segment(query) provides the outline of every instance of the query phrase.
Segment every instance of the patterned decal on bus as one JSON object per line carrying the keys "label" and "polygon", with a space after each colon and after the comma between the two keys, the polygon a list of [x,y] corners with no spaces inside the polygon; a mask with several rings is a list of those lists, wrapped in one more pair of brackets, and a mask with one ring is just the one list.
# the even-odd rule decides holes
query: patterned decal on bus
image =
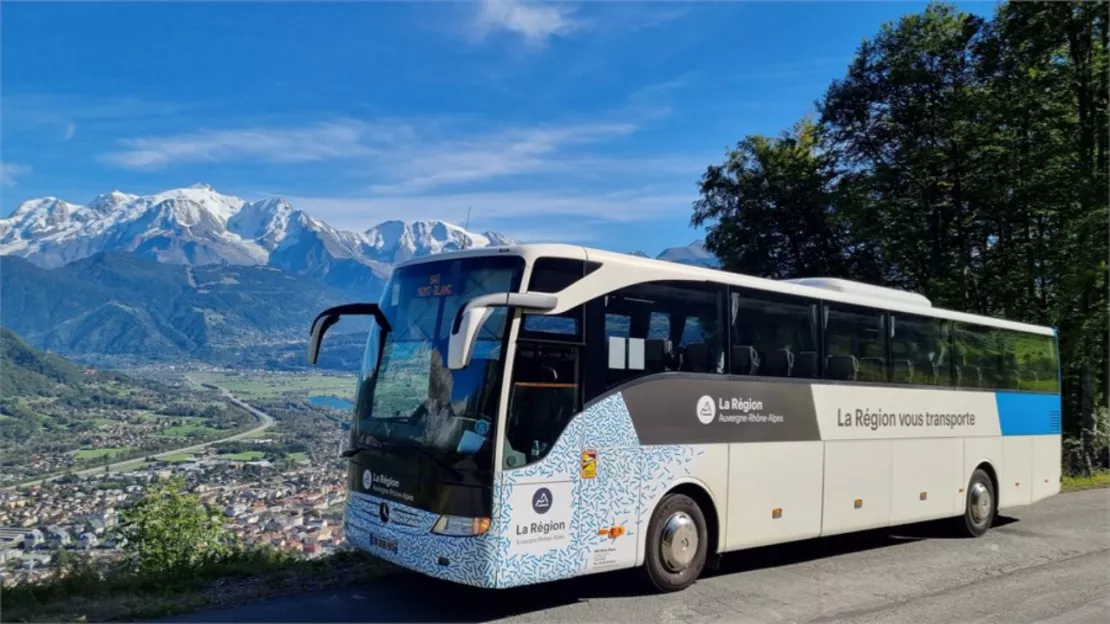
{"label": "patterned decal on bus", "polygon": [[[505,587],[571,577],[583,573],[634,565],[637,544],[658,498],[675,482],[690,475],[690,467],[702,451],[696,447],[677,445],[640,447],[624,400],[618,393],[596,403],[572,419],[547,456],[536,464],[505,472],[494,485],[495,514],[488,534],[476,537],[455,537],[405,531],[383,524],[376,513],[380,498],[352,491],[347,507],[348,540],[367,551],[409,569],[451,581],[486,587]],[[598,451],[598,473],[595,479],[582,479],[578,470],[583,441]],[[405,508],[421,518],[420,525],[429,529],[437,519],[434,513]],[[618,537],[599,534],[598,528],[621,526]],[[549,495],[550,511],[539,505],[538,494]],[[609,559],[607,548],[619,543],[617,556]],[[440,557],[448,559],[448,565],[440,565]]]}

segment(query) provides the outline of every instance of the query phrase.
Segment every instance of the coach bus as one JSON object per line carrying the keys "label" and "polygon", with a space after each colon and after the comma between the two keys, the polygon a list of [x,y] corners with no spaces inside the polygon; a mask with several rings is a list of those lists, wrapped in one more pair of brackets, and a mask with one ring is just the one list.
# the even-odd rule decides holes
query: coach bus
{"label": "coach bus", "polygon": [[835,279],[772,280],[567,245],[524,245],[465,250],[411,260],[395,268],[378,303],[355,303],[323,311],[313,323],[307,358],[316,363],[325,330],[347,314],[373,317],[359,374],[350,438],[345,531],[350,544],[407,569],[469,585],[502,588],[638,566],[658,592],[688,587],[723,552],[947,517],[954,529],[972,538],[985,534],[999,510],[1027,505],[1059,492],[1061,459],[1059,369],[1054,329],[940,309],[918,294]]}

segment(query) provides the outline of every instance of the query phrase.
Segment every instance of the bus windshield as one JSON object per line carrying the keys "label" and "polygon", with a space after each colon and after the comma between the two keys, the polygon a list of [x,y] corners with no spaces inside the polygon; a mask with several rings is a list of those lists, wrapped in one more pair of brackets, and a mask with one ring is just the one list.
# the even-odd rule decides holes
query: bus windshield
{"label": "bus windshield", "polygon": [[487,256],[422,263],[394,271],[383,292],[381,306],[392,327],[379,352],[380,328],[375,326],[369,334],[360,372],[352,434],[356,443],[394,447],[414,447],[454,470],[492,470],[492,444],[488,438],[493,430],[503,372],[507,309],[495,308],[480,329],[468,367],[451,372],[446,365],[449,338],[457,310],[467,301],[483,294],[519,290],[524,259],[514,256]]}

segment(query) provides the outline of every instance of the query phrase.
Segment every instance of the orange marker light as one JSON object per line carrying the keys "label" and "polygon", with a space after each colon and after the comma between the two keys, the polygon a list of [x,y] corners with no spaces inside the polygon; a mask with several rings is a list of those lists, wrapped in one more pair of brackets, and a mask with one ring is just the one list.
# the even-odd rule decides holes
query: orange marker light
{"label": "orange marker light", "polygon": [[782,509],[780,508],[776,508],[772,509],[772,518],[775,519],[781,518],[782,513]]}
{"label": "orange marker light", "polygon": [[927,492],[923,491],[919,493],[919,501],[923,501],[927,500]]}
{"label": "orange marker light", "polygon": [[862,499],[856,499],[854,502],[854,508],[858,509],[862,507],[863,501]]}
{"label": "orange marker light", "polygon": [[612,527],[609,531],[609,536],[612,540],[624,534],[624,527],[617,526],[619,527]]}

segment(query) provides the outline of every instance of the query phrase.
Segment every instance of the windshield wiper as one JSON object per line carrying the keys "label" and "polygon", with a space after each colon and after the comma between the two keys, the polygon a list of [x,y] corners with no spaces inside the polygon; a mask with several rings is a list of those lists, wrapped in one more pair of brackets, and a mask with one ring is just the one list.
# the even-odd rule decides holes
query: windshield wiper
{"label": "windshield wiper", "polygon": [[341,456],[347,458],[352,457],[360,452],[372,450],[376,448],[368,445],[359,444],[354,446],[351,448],[345,449],[341,452]]}
{"label": "windshield wiper", "polygon": [[440,468],[452,476],[456,480],[461,482],[465,480],[464,474],[442,460],[439,456],[425,448],[420,444],[410,441],[378,441],[378,446],[360,444],[341,452],[342,456],[347,458],[352,457],[360,452],[374,450],[378,448],[383,448],[395,450],[402,448],[410,448],[418,451],[433,462]]}
{"label": "windshield wiper", "polygon": [[396,447],[401,446],[414,449],[418,451],[455,479],[460,482],[464,480],[464,475],[437,455],[419,444],[408,440],[403,440],[394,442],[386,442],[387,447],[391,444]]}

